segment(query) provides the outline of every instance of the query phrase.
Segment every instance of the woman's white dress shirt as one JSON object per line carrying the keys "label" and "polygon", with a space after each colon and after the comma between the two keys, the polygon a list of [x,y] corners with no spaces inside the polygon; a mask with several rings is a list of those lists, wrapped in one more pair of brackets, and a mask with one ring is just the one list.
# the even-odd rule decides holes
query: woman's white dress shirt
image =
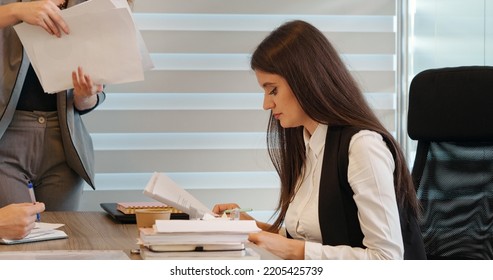
{"label": "woman's white dress shirt", "polygon": [[285,219],[285,226],[293,238],[305,240],[305,259],[403,259],[403,243],[393,181],[394,161],[392,155],[387,147],[380,134],[367,130],[363,130],[355,134],[350,141],[349,152],[348,181],[354,193],[353,197],[357,206],[359,222],[364,236],[363,243],[367,249],[345,246],[334,246],[322,245],[322,239],[318,216],[319,194],[319,189],[326,135],[328,126],[320,124],[311,137],[306,130],[304,134],[307,154],[306,168],[302,184],[298,188],[297,192],[287,211]]}

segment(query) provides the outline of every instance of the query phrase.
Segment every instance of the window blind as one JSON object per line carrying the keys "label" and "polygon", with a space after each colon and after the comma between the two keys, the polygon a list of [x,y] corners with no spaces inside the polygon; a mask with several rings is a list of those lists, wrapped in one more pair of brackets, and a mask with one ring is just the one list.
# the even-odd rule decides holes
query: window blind
{"label": "window blind", "polygon": [[396,40],[395,21],[396,13],[395,0],[343,0],[338,1],[316,0],[306,1],[284,0],[188,0],[136,0],[134,6],[134,19],[143,37],[155,65],[154,69],[145,73],[145,81],[115,85],[107,85],[107,100],[93,112],[83,117],[94,141],[96,160],[96,192],[86,186],[80,211],[98,209],[101,202],[148,200],[141,192],[154,171],[164,172],[209,207],[217,203],[236,202],[245,207],[253,207],[256,215],[272,213],[278,199],[279,181],[266,151],[266,130],[269,112],[262,110],[263,93],[249,67],[249,56],[267,34],[285,21],[296,19],[306,20],[321,29],[338,50],[362,88],[367,99],[387,128],[392,131],[396,130],[395,44]]}

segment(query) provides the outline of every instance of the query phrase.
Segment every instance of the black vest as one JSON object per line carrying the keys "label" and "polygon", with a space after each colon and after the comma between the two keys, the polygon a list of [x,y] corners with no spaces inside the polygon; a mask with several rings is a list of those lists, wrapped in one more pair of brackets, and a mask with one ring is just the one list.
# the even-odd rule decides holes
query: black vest
{"label": "black vest", "polygon": [[[353,197],[353,191],[349,185],[347,176],[348,166],[348,151],[350,141],[353,135],[361,130],[354,127],[341,126],[333,127],[329,126],[326,138],[319,194],[319,222],[324,245],[345,245],[364,248],[362,243],[363,237],[357,214],[358,210]],[[399,210],[401,229],[404,245],[404,259],[426,259],[425,251],[420,229],[417,220],[409,213],[410,209],[403,209],[399,206]]]}

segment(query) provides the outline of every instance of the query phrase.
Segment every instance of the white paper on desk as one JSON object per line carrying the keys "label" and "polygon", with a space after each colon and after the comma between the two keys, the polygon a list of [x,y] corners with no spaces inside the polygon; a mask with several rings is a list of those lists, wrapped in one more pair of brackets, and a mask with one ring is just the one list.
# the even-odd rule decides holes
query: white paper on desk
{"label": "white paper on desk", "polygon": [[246,234],[262,231],[257,226],[255,220],[240,220],[218,219],[213,220],[156,220],[155,228],[157,233],[215,233],[238,234]]}
{"label": "white paper on desk", "polygon": [[62,34],[61,39],[49,34],[39,26],[34,26],[24,23],[19,24],[14,27],[28,55],[45,92],[56,92],[73,87],[71,74],[78,66],[82,66],[85,73],[89,74],[95,83],[106,84],[113,84],[144,80],[143,71],[153,67],[140,35],[135,26],[126,1],[118,0],[92,0],[62,11],[62,16],[70,28],[70,35]]}
{"label": "white paper on desk", "polygon": [[173,207],[185,213],[189,214],[191,220],[201,218],[207,213],[213,215],[212,211],[189,193],[179,186],[167,176],[162,173],[155,172],[145,188],[143,193],[148,196],[156,200]]}
{"label": "white paper on desk", "polygon": [[16,244],[33,242],[57,239],[68,238],[67,234],[63,231],[57,229],[65,224],[45,223],[40,222],[35,224],[35,226],[31,232],[27,236],[22,239],[17,240],[5,239],[0,239],[0,244]]}

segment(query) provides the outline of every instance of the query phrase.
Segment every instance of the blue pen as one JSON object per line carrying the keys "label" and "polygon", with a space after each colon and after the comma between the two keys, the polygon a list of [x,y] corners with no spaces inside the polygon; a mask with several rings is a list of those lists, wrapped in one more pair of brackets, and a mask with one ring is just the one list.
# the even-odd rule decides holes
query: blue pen
{"label": "blue pen", "polygon": [[[27,185],[31,199],[32,203],[35,204],[36,204],[36,201],[33,188],[33,185],[31,181],[30,182],[29,180]],[[40,220],[40,214],[38,213],[36,213],[36,221],[39,222]]]}

